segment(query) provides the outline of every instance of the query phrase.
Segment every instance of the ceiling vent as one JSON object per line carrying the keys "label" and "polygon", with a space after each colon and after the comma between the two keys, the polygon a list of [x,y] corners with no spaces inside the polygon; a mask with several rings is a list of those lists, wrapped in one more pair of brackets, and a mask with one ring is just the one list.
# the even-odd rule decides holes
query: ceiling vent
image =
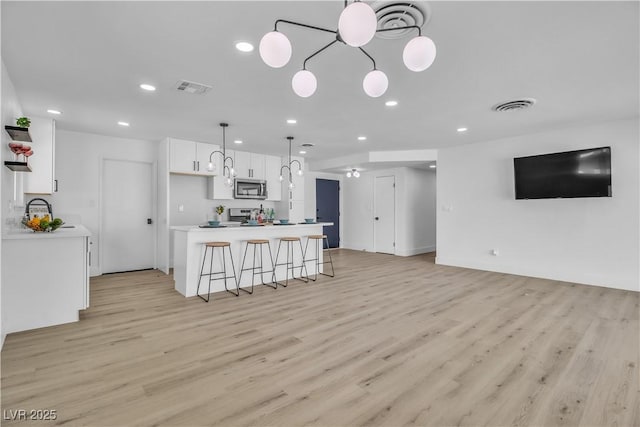
{"label": "ceiling vent", "polygon": [[304,143],[300,145],[303,147],[313,147],[314,145],[315,144],[308,143]]}
{"label": "ceiling vent", "polygon": [[[398,1],[381,0],[372,2],[371,6],[375,11],[378,22],[378,29],[388,29],[407,26],[414,26],[422,27],[429,22],[431,15],[430,7],[426,1]],[[376,37],[383,39],[399,39],[412,35],[417,36],[417,29],[404,29],[406,30],[388,31],[376,33]]]}
{"label": "ceiling vent", "polygon": [[192,94],[203,95],[209,92],[213,87],[199,83],[183,80],[177,81],[176,88],[177,90]]}
{"label": "ceiling vent", "polygon": [[532,106],[536,103],[536,100],[532,98],[525,98],[523,99],[515,100],[502,103],[496,105],[492,107],[492,111],[503,112],[527,109]]}

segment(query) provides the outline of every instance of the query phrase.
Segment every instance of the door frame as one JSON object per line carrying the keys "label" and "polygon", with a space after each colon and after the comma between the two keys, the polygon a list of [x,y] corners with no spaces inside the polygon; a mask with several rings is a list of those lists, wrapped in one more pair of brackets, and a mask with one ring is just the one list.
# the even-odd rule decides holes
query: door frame
{"label": "door frame", "polygon": [[373,177],[373,214],[372,218],[373,228],[373,252],[378,253],[377,248],[377,241],[376,222],[374,217],[376,216],[377,196],[377,178],[393,178],[394,186],[394,191],[393,210],[394,214],[393,229],[393,236],[394,242],[393,247],[393,251],[392,255],[396,256],[397,230],[396,224],[397,218],[397,202],[396,187],[395,185],[397,181],[395,174],[390,175],[377,175]]}
{"label": "door frame", "polygon": [[158,220],[158,186],[157,177],[158,173],[156,160],[150,161],[129,159],[125,158],[105,157],[101,157],[99,165],[99,225],[98,236],[99,264],[96,269],[98,275],[103,275],[102,271],[104,252],[103,225],[105,204],[104,203],[104,170],[106,161],[114,161],[134,163],[147,164],[151,166],[151,195],[152,202],[151,211],[154,216],[154,221],[152,225],[153,231],[153,265],[154,269],[158,269]]}

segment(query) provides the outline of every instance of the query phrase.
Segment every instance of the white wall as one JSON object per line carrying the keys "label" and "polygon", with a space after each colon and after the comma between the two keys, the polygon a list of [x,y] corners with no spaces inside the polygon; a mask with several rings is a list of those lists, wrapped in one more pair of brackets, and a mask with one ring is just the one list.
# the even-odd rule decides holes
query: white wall
{"label": "white wall", "polygon": [[[14,87],[3,61],[0,60],[1,65],[0,86],[0,114],[2,118],[2,127],[5,125],[15,125],[15,119],[22,116],[22,110]],[[6,220],[17,220],[19,208],[13,209],[15,205],[14,192],[14,176],[21,179],[21,173],[14,173],[3,165],[1,167],[2,171],[0,175],[0,198],[2,206],[0,210],[0,223],[3,230],[7,228]],[[13,160],[14,156],[8,148],[8,143],[12,141],[8,134],[2,129],[0,141],[2,145],[2,161],[9,160]],[[6,311],[2,309],[2,283],[0,283],[0,349],[2,348],[6,335],[4,326],[5,324],[5,315]],[[0,256],[2,247],[0,243]]]}
{"label": "white wall", "polygon": [[[438,200],[437,222],[438,244],[437,263],[624,289],[640,290],[639,212],[639,120],[635,119],[569,128],[440,150],[438,160],[437,196]],[[591,148],[600,146],[612,146],[612,198],[551,199],[543,200],[514,200],[513,157]],[[493,248],[500,250],[498,256],[491,256]]]}
{"label": "white wall", "polygon": [[407,256],[434,251],[436,244],[435,236],[436,220],[435,207],[436,172],[403,167],[390,169],[362,172],[359,178],[343,179],[344,197],[343,221],[344,225],[344,247],[356,250],[375,251],[374,236],[374,188],[375,178],[379,176],[395,176],[396,192],[395,221],[396,249],[396,255]]}
{"label": "white wall", "polygon": [[67,131],[57,128],[56,133],[56,177],[58,181],[58,192],[51,196],[43,197],[52,203],[55,216],[72,221],[78,221],[87,227],[92,233],[91,241],[92,258],[91,275],[97,275],[101,272],[99,263],[100,257],[100,183],[101,163],[105,159],[129,160],[147,162],[156,162],[157,156],[157,142],[142,140],[126,139],[100,135]]}

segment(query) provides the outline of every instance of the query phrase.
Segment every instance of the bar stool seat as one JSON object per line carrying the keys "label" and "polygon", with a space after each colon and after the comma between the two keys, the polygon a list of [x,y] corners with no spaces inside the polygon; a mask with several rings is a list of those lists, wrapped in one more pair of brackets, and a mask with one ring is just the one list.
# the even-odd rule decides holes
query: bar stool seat
{"label": "bar stool seat", "polygon": [[[242,275],[244,271],[251,271],[252,275],[251,292],[241,287],[239,289],[250,294],[254,292],[255,276],[259,274],[261,278],[261,284],[276,289],[278,284],[270,285],[264,282],[264,273],[272,273],[272,284],[274,281],[274,274],[275,270],[273,266],[273,259],[269,239],[251,239],[246,242],[244,254],[239,277],[238,282],[241,283]],[[266,243],[269,253],[269,260],[272,270],[264,271],[263,256],[263,247]],[[244,266],[249,245],[253,246],[253,262],[252,267],[246,268]],[[260,265],[256,266],[256,248],[259,247]],[[257,273],[256,270],[260,270]]]}
{"label": "bar stool seat", "polygon": [[[224,280],[225,290],[239,297],[239,292],[238,281],[236,277],[230,242],[221,241],[204,242],[205,248],[202,265],[197,288],[196,294],[207,303],[210,299],[210,293],[211,283],[216,280]],[[222,252],[222,271],[213,271],[214,256],[216,248],[221,248]],[[199,292],[201,281],[203,276],[209,276],[207,298],[205,299]],[[233,276],[228,276],[227,274],[225,252],[227,252],[231,262]],[[233,278],[236,284],[236,293],[229,290],[227,286],[227,279],[231,278]],[[209,273],[204,273],[204,268],[209,250],[210,248],[210,264]],[[217,275],[222,275],[222,277],[213,277]]]}
{"label": "bar stool seat", "polygon": [[[312,281],[316,281],[319,273],[320,274],[331,277],[335,277],[334,264],[333,266],[332,258],[327,235],[323,234],[319,235],[308,235],[304,253],[303,262],[304,263],[311,261],[315,261],[315,266],[316,266],[314,278],[309,277]],[[323,246],[323,252],[324,250],[324,244],[326,241],[327,248],[326,250],[329,256],[329,261],[325,261],[324,258],[322,263],[320,263],[319,258],[319,245],[321,241]],[[315,258],[307,258],[308,246],[310,240],[314,240],[316,249],[315,254]],[[331,264],[331,274],[321,273],[319,272],[319,268],[321,264]]]}
{"label": "bar stool seat", "polygon": [[[276,285],[287,287],[288,283],[289,270],[291,270],[291,276],[308,284],[308,272],[304,260],[304,252],[302,246],[300,237],[292,237],[286,236],[284,237],[280,237],[279,240],[277,252],[274,265],[273,280]],[[294,276],[294,269],[299,266],[294,266],[294,254],[295,242],[298,242],[301,256],[300,277],[296,278]],[[286,266],[286,274],[284,283],[277,281],[276,273],[277,267],[282,265]],[[287,248],[286,258],[284,263],[278,263],[281,246],[284,241]],[[306,273],[305,275],[302,274],[303,268]]]}

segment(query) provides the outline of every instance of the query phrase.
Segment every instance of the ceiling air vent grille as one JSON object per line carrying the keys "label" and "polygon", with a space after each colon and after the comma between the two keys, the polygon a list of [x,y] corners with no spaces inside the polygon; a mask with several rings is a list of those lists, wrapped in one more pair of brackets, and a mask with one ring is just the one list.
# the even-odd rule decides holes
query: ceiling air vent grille
{"label": "ceiling air vent grille", "polygon": [[[378,22],[378,29],[388,29],[415,25],[422,28],[431,18],[431,12],[428,4],[425,0],[415,1],[408,1],[380,0],[372,3],[371,5],[375,12]],[[416,29],[406,29],[402,30],[380,32],[376,33],[376,37],[384,39],[397,39],[406,37],[410,35],[418,36]]]}
{"label": "ceiling air vent grille", "polygon": [[203,84],[184,80],[179,80],[176,85],[176,89],[183,92],[200,95],[203,95],[209,92],[213,87]]}
{"label": "ceiling air vent grille", "polygon": [[502,103],[496,105],[492,107],[492,111],[503,112],[512,111],[526,109],[534,105],[536,100],[532,98],[525,98],[523,99],[515,100]]}

